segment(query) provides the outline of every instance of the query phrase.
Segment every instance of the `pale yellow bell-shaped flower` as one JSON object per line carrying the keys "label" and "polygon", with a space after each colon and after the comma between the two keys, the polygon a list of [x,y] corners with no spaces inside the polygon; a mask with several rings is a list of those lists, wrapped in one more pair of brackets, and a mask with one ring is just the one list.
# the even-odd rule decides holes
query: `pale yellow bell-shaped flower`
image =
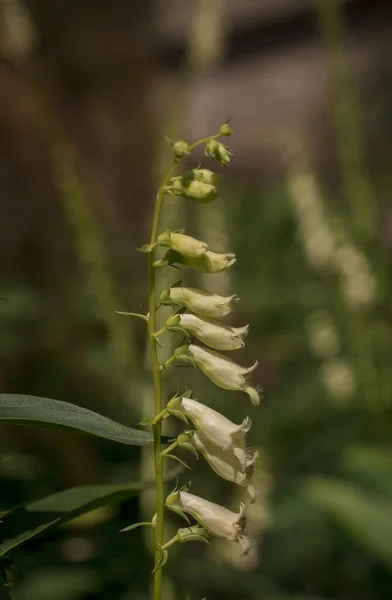
{"label": "pale yellow bell-shaped flower", "polygon": [[257,450],[252,454],[247,454],[244,449],[238,447],[225,449],[222,448],[213,443],[199,432],[194,432],[191,443],[203,456],[215,473],[224,479],[245,487],[249,485],[249,480],[252,475],[253,470],[253,466],[258,456]]}
{"label": "pale yellow bell-shaped flower", "polygon": [[173,315],[167,319],[166,325],[169,330],[178,331],[180,328],[192,336],[194,336],[207,345],[218,350],[224,350],[228,351],[242,348],[244,345],[244,339],[248,333],[249,325],[236,328],[212,319],[204,318],[189,313]]}
{"label": "pale yellow bell-shaped flower", "polygon": [[224,538],[228,540],[237,542],[241,547],[245,555],[250,551],[250,539],[244,534],[244,529],[246,522],[244,504],[241,504],[238,514],[226,508],[202,498],[184,491],[171,492],[166,501],[167,507],[175,511],[181,511],[194,517],[202,527],[208,531],[211,535]]}
{"label": "pale yellow bell-shaped flower", "polygon": [[157,243],[163,246],[168,246],[173,250],[182,254],[187,257],[191,257],[193,258],[202,256],[208,249],[207,243],[182,233],[167,231],[158,236]]}
{"label": "pale yellow bell-shaped flower", "polygon": [[182,346],[176,349],[174,353],[175,357],[179,360],[197,367],[214,383],[223,389],[230,390],[240,390],[246,392],[249,396],[253,405],[257,406],[260,402],[259,395],[257,389],[249,384],[248,378],[250,373],[257,367],[257,361],[249,368],[242,367],[227,357],[215,351],[198,346],[193,343],[188,346]]}
{"label": "pale yellow bell-shaped flower", "polygon": [[198,256],[190,256],[178,251],[167,251],[165,258],[168,264],[173,264],[177,263],[186,265],[200,272],[207,273],[217,273],[222,271],[233,265],[236,261],[235,253],[217,253],[209,250]]}
{"label": "pale yellow bell-shaped flower", "polygon": [[207,291],[194,288],[180,287],[172,287],[163,291],[160,298],[161,303],[165,304],[182,306],[199,315],[212,318],[219,318],[227,316],[233,309],[233,304],[239,300],[234,293],[232,296],[223,296]]}
{"label": "pale yellow bell-shaped flower", "polygon": [[[224,449],[235,448],[243,449],[245,444],[245,437],[251,427],[251,420],[247,416],[240,425],[234,423],[217,411],[193,399],[185,396],[181,398],[175,398],[169,401],[167,408],[169,412],[180,412],[191,420],[198,431],[211,442]],[[241,453],[239,457],[241,460]]]}

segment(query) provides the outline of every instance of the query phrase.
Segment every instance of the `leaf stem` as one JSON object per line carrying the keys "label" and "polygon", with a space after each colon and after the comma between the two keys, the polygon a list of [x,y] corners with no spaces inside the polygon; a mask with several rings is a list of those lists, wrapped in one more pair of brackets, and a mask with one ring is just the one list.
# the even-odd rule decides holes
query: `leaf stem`
{"label": "leaf stem", "polygon": [[[156,287],[154,262],[155,258],[155,244],[158,234],[159,221],[166,187],[172,176],[179,161],[175,160],[167,173],[157,194],[150,242],[152,249],[148,256],[149,305],[149,311],[150,317],[148,323],[149,342],[154,386],[155,407],[154,416],[162,414],[162,392],[160,371],[155,334],[156,330]],[[163,458],[161,454],[161,420],[154,420],[153,425],[155,480],[156,490],[156,516],[154,551],[155,565],[157,566],[161,555],[160,548],[163,544],[164,534],[164,491]],[[162,568],[157,568],[154,573],[154,600],[161,600],[162,592]]]}

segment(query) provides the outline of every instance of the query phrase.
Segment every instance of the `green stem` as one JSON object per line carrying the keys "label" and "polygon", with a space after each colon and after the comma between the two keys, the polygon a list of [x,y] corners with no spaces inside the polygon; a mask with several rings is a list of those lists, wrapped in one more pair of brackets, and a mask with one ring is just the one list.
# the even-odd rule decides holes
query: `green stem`
{"label": "green stem", "polygon": [[208,143],[208,141],[212,139],[216,139],[220,137],[222,135],[219,133],[216,134],[208,137],[202,138],[190,145],[189,149],[192,150],[202,144],[207,143]]}
{"label": "green stem", "polygon": [[[156,330],[156,288],[154,263],[155,259],[155,247],[148,255],[149,302],[149,320],[148,324],[149,342],[154,386],[155,408],[155,417],[162,412],[162,394],[161,379],[155,334]],[[161,454],[161,430],[162,424],[160,420],[153,422],[154,457],[156,492],[156,519],[154,548],[155,564],[160,560],[160,548],[163,544],[164,534],[164,491],[163,458]],[[151,235],[151,245],[155,244],[157,237],[162,204],[165,194],[165,188],[173,174],[179,161],[174,161],[162,183],[157,195]],[[162,590],[162,568],[158,568],[154,574],[154,600],[161,600]]]}
{"label": "green stem", "polygon": [[166,456],[168,454],[174,449],[178,446],[178,440],[174,441],[169,447],[162,451],[161,454],[162,456]]}

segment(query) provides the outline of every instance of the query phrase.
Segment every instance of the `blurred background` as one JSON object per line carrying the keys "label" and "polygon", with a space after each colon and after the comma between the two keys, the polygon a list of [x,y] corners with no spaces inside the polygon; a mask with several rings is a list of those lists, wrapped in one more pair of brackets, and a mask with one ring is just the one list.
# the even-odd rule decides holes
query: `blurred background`
{"label": "blurred background", "polygon": [[[252,324],[247,344],[234,358],[246,366],[258,359],[256,378],[264,388],[264,399],[257,411],[241,393],[220,391],[194,370],[180,369],[165,379],[165,396],[170,397],[180,385],[190,384],[199,398],[239,423],[247,413],[254,420],[248,443],[261,453],[254,475],[259,494],[249,511],[248,530],[253,540],[252,554],[242,559],[235,544],[215,541],[208,547],[192,544],[174,548],[165,571],[165,600],[354,600],[389,600],[392,596],[392,321],[391,316],[392,188],[392,3],[387,0],[83,0],[0,0],[0,354],[0,390],[49,397],[85,406],[132,426],[151,413],[152,398],[144,322],[115,314],[116,310],[146,312],[146,257],[134,250],[148,240],[155,191],[171,156],[163,137],[194,139],[215,133],[230,115],[235,134],[229,141],[235,153],[232,165],[225,170],[221,199],[209,206],[197,207],[181,199],[167,200],[162,227],[179,225],[217,250],[236,251],[237,265],[218,277],[187,275],[187,282],[220,293],[237,293],[242,299],[234,318],[235,325]],[[154,499],[147,489],[139,498],[98,510],[13,551],[7,564],[15,600],[143,600],[149,598],[152,538],[142,530],[119,534],[126,525],[152,516]],[[97,483],[149,481],[153,478],[150,452],[59,432],[1,426],[0,454],[12,457],[0,463],[1,510],[73,486]],[[192,462],[193,492],[234,508],[245,497],[212,473],[203,461]],[[159,272],[159,286],[178,280],[178,271]],[[167,336],[161,353],[168,355],[177,339]],[[192,158],[208,167],[217,168],[200,154]],[[169,526],[174,532],[181,522],[173,518]]]}

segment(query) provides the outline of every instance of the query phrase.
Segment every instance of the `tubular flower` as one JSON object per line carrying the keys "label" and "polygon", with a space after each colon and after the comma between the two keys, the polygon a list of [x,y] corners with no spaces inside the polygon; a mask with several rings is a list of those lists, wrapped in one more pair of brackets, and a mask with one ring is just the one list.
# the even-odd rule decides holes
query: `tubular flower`
{"label": "tubular flower", "polygon": [[233,512],[219,505],[184,491],[178,491],[170,494],[166,501],[168,508],[177,511],[189,514],[195,518],[204,529],[214,536],[225,538],[230,541],[238,542],[245,555],[250,551],[250,541],[243,531],[246,523],[244,506],[242,503],[238,513]]}
{"label": "tubular flower", "polygon": [[196,337],[205,344],[213,348],[220,350],[235,350],[244,347],[244,341],[249,329],[248,325],[243,327],[235,328],[211,319],[203,318],[190,314],[178,314],[168,318],[166,325],[169,330],[183,330],[189,334]]}
{"label": "tubular flower", "polygon": [[200,272],[207,273],[217,273],[226,269],[231,266],[237,261],[234,253],[217,253],[209,250],[204,253],[197,256],[190,256],[178,251],[168,251],[165,257],[168,263],[171,264],[177,263],[186,265]]}
{"label": "tubular flower", "polygon": [[[225,450],[232,448],[237,448],[243,452],[245,444],[245,437],[251,427],[251,420],[247,416],[239,426],[232,422],[223,415],[211,408],[193,399],[184,396],[181,398],[176,398],[170,401],[167,406],[169,412],[180,412],[191,420],[199,433],[203,436],[203,438]],[[243,460],[240,451],[237,455],[245,469],[245,457]]]}
{"label": "tubular flower", "polygon": [[167,231],[158,236],[157,240],[160,245],[164,246],[168,246],[173,250],[180,253],[189,258],[194,258],[202,256],[208,249],[208,245],[204,242],[182,233]]}
{"label": "tubular flower", "polygon": [[192,343],[188,346],[182,346],[176,349],[174,353],[175,357],[179,360],[197,367],[214,383],[221,388],[229,390],[240,390],[246,392],[249,396],[253,405],[257,406],[260,402],[258,390],[250,385],[248,379],[249,374],[257,367],[257,360],[250,368],[244,368],[225,356],[212,350],[203,348]]}
{"label": "tubular flower", "polygon": [[232,304],[239,299],[234,295],[225,297],[208,291],[200,290],[195,288],[179,287],[173,287],[161,293],[160,300],[162,304],[175,305],[183,306],[197,314],[206,317],[219,318],[228,315],[233,309]]}
{"label": "tubular flower", "polygon": [[200,433],[194,433],[191,443],[196,449],[201,452],[210,466],[218,475],[224,479],[245,487],[248,485],[248,481],[252,474],[252,467],[258,456],[257,450],[251,457],[246,455],[245,450],[238,448],[234,450],[229,448],[225,450],[214,444]]}

